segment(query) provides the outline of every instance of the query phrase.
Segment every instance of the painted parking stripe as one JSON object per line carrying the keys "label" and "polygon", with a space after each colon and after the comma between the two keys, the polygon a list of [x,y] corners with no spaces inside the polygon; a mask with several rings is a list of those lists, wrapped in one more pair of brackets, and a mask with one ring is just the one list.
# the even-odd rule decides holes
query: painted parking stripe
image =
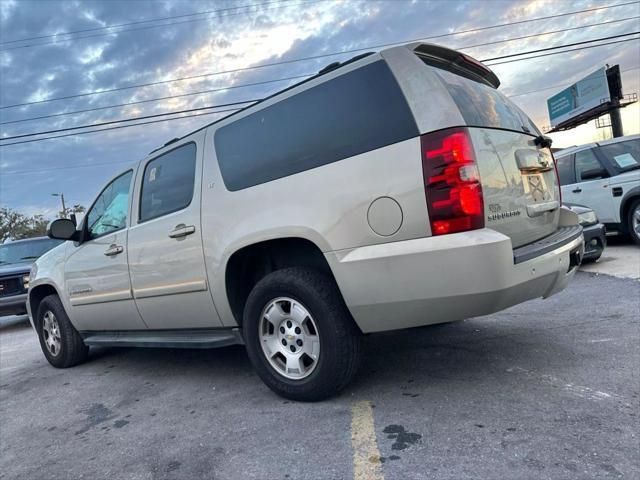
{"label": "painted parking stripe", "polygon": [[351,407],[352,420],[351,425],[351,434],[353,454],[354,474],[354,480],[384,480],[381,468],[380,455],[376,439],[372,407],[370,401],[359,401]]}

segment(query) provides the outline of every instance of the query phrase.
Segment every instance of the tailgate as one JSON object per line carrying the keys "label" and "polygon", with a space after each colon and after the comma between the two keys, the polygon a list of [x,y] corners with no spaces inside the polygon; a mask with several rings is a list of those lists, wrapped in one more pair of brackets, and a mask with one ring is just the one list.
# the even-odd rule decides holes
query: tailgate
{"label": "tailgate", "polygon": [[439,80],[446,89],[462,117],[471,135],[482,186],[485,214],[485,226],[511,237],[513,249],[536,241],[555,232],[559,221],[560,196],[553,156],[548,148],[541,149],[535,145],[534,140],[540,133],[531,120],[511,101],[486,82],[454,69],[447,69],[430,58],[421,57],[425,65]]}
{"label": "tailgate", "polygon": [[558,226],[560,201],[557,181],[553,160],[549,149],[538,149],[534,143],[534,137],[519,132],[484,128],[469,128],[474,147],[483,190],[485,214],[485,226],[500,232],[510,237],[514,248],[533,242],[555,232]]}

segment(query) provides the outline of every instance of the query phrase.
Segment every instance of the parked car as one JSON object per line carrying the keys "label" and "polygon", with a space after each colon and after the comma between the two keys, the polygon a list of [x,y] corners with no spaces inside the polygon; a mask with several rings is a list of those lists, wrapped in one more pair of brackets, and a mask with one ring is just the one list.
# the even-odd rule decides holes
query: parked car
{"label": "parked car", "polygon": [[358,57],[323,69],[318,75],[167,144],[109,182],[96,199],[78,230],[71,221],[59,220],[51,224],[50,237],[72,240],[35,262],[28,306],[46,358],[55,367],[68,367],[86,360],[89,345],[212,347],[244,343],[255,370],[270,388],[288,398],[314,401],[338,393],[354,376],[362,355],[361,334],[447,322],[492,313],[533,298],[550,296],[566,287],[582,258],[583,238],[577,215],[559,204],[560,194],[549,142],[521,110],[498,91],[499,80],[487,67],[459,52],[434,45],[412,44]]}
{"label": "parked car", "polygon": [[61,243],[61,241],[44,237],[38,237],[14,241],[0,245],[0,316],[25,314],[27,311],[26,307],[27,293],[29,286],[29,274],[32,263],[40,256]]}
{"label": "parked car", "polygon": [[601,222],[605,224],[608,233],[627,233],[640,246],[640,135],[633,135],[565,149],[555,154],[562,188],[563,201],[584,205],[594,210]]}
{"label": "parked car", "polygon": [[594,262],[600,259],[606,247],[606,229],[604,224],[600,223],[594,210],[584,206],[565,202],[564,205],[574,211],[578,216],[580,225],[583,227],[584,245],[584,249],[583,262],[591,261]]}

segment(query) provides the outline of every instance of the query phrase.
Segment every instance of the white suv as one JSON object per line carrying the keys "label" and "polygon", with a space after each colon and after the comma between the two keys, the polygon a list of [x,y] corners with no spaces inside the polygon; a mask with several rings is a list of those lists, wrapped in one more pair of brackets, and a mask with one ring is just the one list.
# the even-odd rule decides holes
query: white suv
{"label": "white suv", "polygon": [[548,142],[522,111],[497,91],[499,80],[488,68],[461,53],[434,45],[415,44],[393,48],[330,66],[312,78],[163,146],[111,181],[98,196],[78,229],[70,220],[56,220],[50,227],[50,236],[70,240],[38,260],[32,273],[29,300],[30,317],[49,363],[63,368],[85,361],[90,345],[184,347],[212,347],[245,343],[252,364],[268,386],[285,397],[313,401],[332,395],[347,385],[356,371],[362,355],[361,338],[366,333],[454,321],[494,312],[536,297],[547,297],[565,288],[582,258],[583,238],[576,214],[560,206],[559,187]]}
{"label": "white suv", "polygon": [[555,153],[561,185],[563,201],[587,206],[595,211],[599,220],[606,225],[608,230],[620,233],[628,233],[636,243],[640,245],[640,135],[633,135],[565,149]]}

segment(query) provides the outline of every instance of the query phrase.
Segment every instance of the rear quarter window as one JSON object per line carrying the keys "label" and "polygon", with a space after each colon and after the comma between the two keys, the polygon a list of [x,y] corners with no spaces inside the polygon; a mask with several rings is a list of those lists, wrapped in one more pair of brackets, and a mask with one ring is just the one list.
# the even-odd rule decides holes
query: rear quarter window
{"label": "rear quarter window", "polygon": [[599,147],[600,152],[616,170],[620,172],[635,169],[640,167],[640,139],[633,139]]}
{"label": "rear quarter window", "polygon": [[318,167],[417,136],[418,131],[414,118],[392,73],[384,61],[376,61],[294,95],[218,129],[214,138],[216,153],[225,185],[231,192]]}

